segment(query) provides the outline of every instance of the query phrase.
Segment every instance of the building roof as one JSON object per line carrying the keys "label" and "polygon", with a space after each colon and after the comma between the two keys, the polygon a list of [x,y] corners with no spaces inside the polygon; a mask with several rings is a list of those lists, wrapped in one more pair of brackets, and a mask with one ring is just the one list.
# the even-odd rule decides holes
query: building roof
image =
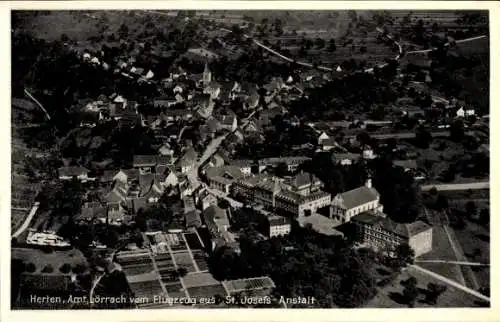
{"label": "building roof", "polygon": [[183,155],[179,160],[181,164],[187,164],[191,165],[193,163],[197,161],[198,155],[198,154],[194,148],[190,148],[186,150]]}
{"label": "building roof", "polygon": [[134,155],[133,158],[133,166],[136,167],[151,166],[151,167],[156,165],[157,161],[157,156],[155,155]]}
{"label": "building roof", "polygon": [[332,161],[334,161],[349,160],[353,161],[359,159],[361,156],[361,154],[355,153],[332,153],[332,157],[331,155]]}
{"label": "building roof", "polygon": [[375,200],[379,197],[379,194],[375,188],[370,188],[363,186],[340,194],[344,204],[347,209],[350,209]]}
{"label": "building roof", "polygon": [[291,185],[294,189],[298,189],[305,186],[314,185],[320,183],[320,181],[317,177],[310,173],[305,172],[301,172],[299,173],[293,177],[290,183]]}
{"label": "building roof", "polygon": [[209,179],[212,180],[217,180],[218,178],[222,178],[228,180],[229,180],[230,183],[235,180],[241,179],[243,177],[243,173],[241,171],[239,167],[231,165],[227,165],[225,166],[215,167],[211,167],[206,170],[206,174]]}
{"label": "building roof", "polygon": [[394,166],[398,166],[407,169],[417,169],[418,167],[417,161],[415,160],[394,160],[393,162]]}
{"label": "building roof", "polygon": [[290,225],[290,221],[287,217],[273,215],[268,217],[267,218],[270,225],[271,226],[277,226],[286,225]]}
{"label": "building roof", "polygon": [[77,220],[91,220],[95,218],[106,218],[107,212],[107,207],[102,204],[98,202],[94,202],[90,203],[85,203],[81,209],[81,213],[74,218]]}
{"label": "building roof", "polygon": [[201,213],[197,210],[191,210],[184,214],[185,218],[186,228],[195,227],[197,228],[201,226],[202,224],[200,214]]}
{"label": "building roof", "polygon": [[244,279],[228,280],[222,282],[229,293],[236,293],[246,291],[258,290],[263,289],[270,289],[275,288],[275,284],[271,278],[267,276],[263,277],[245,278]]}
{"label": "building roof", "polygon": [[404,223],[397,223],[386,217],[376,215],[371,212],[367,212],[353,217],[352,220],[366,224],[379,227],[387,231],[397,235],[404,238],[409,238],[429,229],[433,228],[422,221],[419,220],[412,223],[402,224]]}
{"label": "building roof", "polygon": [[71,177],[89,173],[90,171],[84,167],[78,166],[70,166],[66,167],[62,167],[58,169],[59,176],[62,177]]}

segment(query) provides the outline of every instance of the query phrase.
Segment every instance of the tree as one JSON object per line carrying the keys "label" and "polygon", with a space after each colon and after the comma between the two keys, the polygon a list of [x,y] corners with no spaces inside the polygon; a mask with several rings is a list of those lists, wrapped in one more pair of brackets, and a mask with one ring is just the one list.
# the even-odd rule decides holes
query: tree
{"label": "tree", "polygon": [[71,270],[71,265],[67,264],[69,263],[64,263],[64,264],[60,266],[59,270],[61,273],[66,274],[70,272]]}
{"label": "tree", "polygon": [[404,282],[403,297],[408,305],[410,306],[408,307],[414,307],[414,304],[419,294],[419,291],[417,285],[417,281],[415,277],[411,277],[405,281]]}
{"label": "tree", "polygon": [[420,126],[417,130],[415,140],[417,146],[424,149],[427,149],[432,141],[432,136],[430,132],[422,126]]}
{"label": "tree", "polygon": [[52,273],[54,270],[53,266],[49,264],[47,265],[42,269],[42,273]]}
{"label": "tree", "polygon": [[461,142],[464,138],[465,137],[464,126],[463,122],[460,120],[456,120],[451,124],[449,129],[450,133],[450,139],[455,142]]}
{"label": "tree", "polygon": [[76,274],[80,274],[84,273],[86,269],[85,265],[81,264],[76,264],[72,269],[72,271]]}
{"label": "tree", "polygon": [[178,272],[178,276],[181,277],[187,276],[186,275],[188,272],[186,268],[182,267],[181,267],[176,271]]}
{"label": "tree", "polygon": [[333,39],[330,39],[329,43],[328,48],[327,48],[329,52],[333,52],[336,51],[336,46],[335,39],[331,38]]}
{"label": "tree", "polygon": [[438,297],[442,294],[447,290],[447,287],[444,285],[430,282],[427,286],[426,299],[427,303],[435,305],[437,302]]}
{"label": "tree", "polygon": [[25,272],[31,273],[35,272],[37,268],[36,267],[33,263],[29,262],[31,263],[26,264],[25,270],[27,271]]}
{"label": "tree", "polygon": [[439,194],[436,200],[436,209],[440,211],[448,209],[449,205],[447,197],[443,195]]}
{"label": "tree", "polygon": [[474,201],[468,201],[465,205],[465,209],[467,213],[470,217],[472,217],[476,216],[477,212],[477,207]]}
{"label": "tree", "polygon": [[396,266],[400,268],[405,266],[408,264],[413,264],[415,255],[414,251],[408,244],[404,243],[399,245],[398,245],[395,250],[395,256]]}
{"label": "tree", "polygon": [[127,37],[128,35],[129,30],[127,26],[128,25],[123,24],[122,23],[117,32],[120,37],[122,39]]}

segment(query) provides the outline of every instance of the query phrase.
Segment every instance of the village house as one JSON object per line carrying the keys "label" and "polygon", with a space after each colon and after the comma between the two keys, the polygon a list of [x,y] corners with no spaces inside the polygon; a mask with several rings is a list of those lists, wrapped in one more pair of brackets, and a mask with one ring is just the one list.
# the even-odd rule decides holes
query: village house
{"label": "village house", "polygon": [[344,166],[349,165],[351,165],[356,161],[361,158],[361,154],[355,153],[333,153],[331,157],[333,164],[339,164]]}
{"label": "village house", "polygon": [[237,117],[233,115],[225,115],[221,117],[220,122],[220,126],[219,124],[220,129],[227,130],[232,132],[236,130],[238,124],[237,119]]}
{"label": "village house", "polygon": [[418,221],[407,224],[396,223],[388,218],[369,213],[365,213],[351,218],[355,224],[358,237],[364,245],[371,247],[378,251],[384,251],[391,254],[398,245],[403,244],[407,244],[415,251],[415,256],[419,256],[432,251],[432,227],[422,221]]}
{"label": "village house", "polygon": [[96,220],[102,221],[103,219],[106,220],[107,214],[107,207],[100,202],[85,202],[82,207],[80,213],[74,216],[73,220],[77,223],[90,223]]}
{"label": "village house", "polygon": [[335,139],[333,138],[328,138],[321,140],[320,146],[321,145],[323,151],[329,151],[336,147],[337,147],[337,143]]}
{"label": "village house", "polygon": [[212,249],[214,249],[218,246],[229,245],[233,244],[235,241],[233,234],[228,231],[230,224],[228,216],[226,211],[222,209],[217,206],[210,206],[202,212],[203,220],[211,236],[212,242]]}
{"label": "village house", "polygon": [[456,111],[456,117],[461,118],[469,116],[471,116],[475,115],[475,111],[474,109],[470,107],[466,107],[460,106]]}
{"label": "village house", "polygon": [[86,169],[85,167],[77,166],[65,166],[67,167],[62,167],[58,169],[58,176],[59,180],[71,180],[74,178],[82,182],[92,181],[96,179],[92,177],[89,177],[90,170]]}
{"label": "village house", "polygon": [[198,205],[202,210],[203,211],[210,207],[211,206],[217,206],[218,202],[217,198],[206,190],[205,188],[200,194],[198,198]]}
{"label": "village house", "polygon": [[371,179],[368,179],[365,185],[355,189],[337,194],[333,199],[331,204],[330,218],[333,218],[343,223],[347,223],[355,216],[368,211],[374,211],[379,214],[383,215],[383,205],[379,204],[380,196],[376,189],[372,187]]}
{"label": "village house", "polygon": [[252,173],[252,171],[251,171],[253,163],[254,163],[253,160],[243,159],[237,159],[235,160],[231,160],[230,163],[233,166],[238,167],[244,176],[250,176]]}
{"label": "village house", "polygon": [[279,216],[273,216],[275,215],[266,217],[269,230],[267,235],[271,238],[277,236],[281,236],[288,235],[291,231],[291,224],[289,219],[285,217]]}
{"label": "village house", "polygon": [[238,167],[230,165],[218,167],[211,167],[206,170],[206,175],[209,182],[210,188],[218,190],[229,195],[231,186],[236,180],[243,178],[243,174]]}
{"label": "village house", "polygon": [[181,158],[177,161],[177,167],[180,171],[182,173],[186,173],[190,171],[196,164],[198,156],[198,153],[192,148],[188,148],[184,153]]}

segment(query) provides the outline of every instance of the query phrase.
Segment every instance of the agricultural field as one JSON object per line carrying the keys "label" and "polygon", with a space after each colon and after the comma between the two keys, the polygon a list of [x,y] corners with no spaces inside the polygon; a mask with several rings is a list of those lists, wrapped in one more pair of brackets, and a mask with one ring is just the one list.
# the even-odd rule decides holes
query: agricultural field
{"label": "agricultural field", "polygon": [[[408,306],[402,302],[402,295],[403,287],[401,284],[402,281],[407,279],[412,276],[417,279],[419,289],[421,294],[419,300],[416,300],[415,307],[420,308],[426,308],[433,307],[423,301],[423,295],[428,283],[443,283],[436,279],[410,267],[408,270],[399,275],[394,282],[380,289],[377,295],[366,304],[365,307],[370,308],[393,308],[398,307],[403,308]],[[481,300],[471,295],[451,286],[447,285],[447,289],[439,298],[437,303],[434,307],[446,308],[457,307],[478,307],[484,305]]]}

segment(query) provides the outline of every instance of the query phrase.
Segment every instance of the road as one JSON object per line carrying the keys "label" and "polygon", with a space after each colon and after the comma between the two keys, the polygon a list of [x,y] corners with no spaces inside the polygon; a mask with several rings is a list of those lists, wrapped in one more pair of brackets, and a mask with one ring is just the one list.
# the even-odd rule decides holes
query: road
{"label": "road", "polygon": [[26,89],[24,89],[24,93],[38,105],[42,110],[45,114],[47,116],[48,120],[52,119],[47,111],[39,101]]}
{"label": "road", "polygon": [[[479,35],[481,36],[472,37],[460,40],[455,41],[456,44],[463,43],[480,39],[485,38],[488,36],[486,35]],[[414,54],[427,53],[437,49],[438,48],[433,48],[429,49],[421,50],[410,51],[406,53],[406,55],[410,54]],[[450,44],[449,42],[445,44],[445,46],[449,46]]]}
{"label": "road", "polygon": [[241,208],[243,207],[243,203],[233,199],[221,191],[212,189],[205,184],[204,185],[204,186],[208,192],[219,198],[221,198],[227,200],[233,208]]}
{"label": "road", "polygon": [[445,263],[458,265],[471,266],[490,266],[490,264],[473,262],[463,261],[459,261],[441,260],[415,260],[415,263]]}
{"label": "road", "polygon": [[435,188],[439,191],[448,191],[467,190],[471,189],[472,190],[489,189],[490,185],[489,181],[481,181],[479,182],[464,183],[448,184],[436,184],[422,185],[421,188],[422,191],[427,191],[433,189],[431,188]]}
{"label": "road", "polygon": [[30,212],[26,218],[24,222],[12,236],[12,237],[16,238],[26,230],[29,226],[37,211],[39,206],[39,202],[35,202],[34,206],[31,208]]}
{"label": "road", "polygon": [[485,301],[490,302],[490,298],[474,290],[460,284],[443,276],[426,269],[421,267],[417,265],[410,265],[410,267],[420,271],[437,279],[451,286],[459,289],[463,291],[479,298]]}

